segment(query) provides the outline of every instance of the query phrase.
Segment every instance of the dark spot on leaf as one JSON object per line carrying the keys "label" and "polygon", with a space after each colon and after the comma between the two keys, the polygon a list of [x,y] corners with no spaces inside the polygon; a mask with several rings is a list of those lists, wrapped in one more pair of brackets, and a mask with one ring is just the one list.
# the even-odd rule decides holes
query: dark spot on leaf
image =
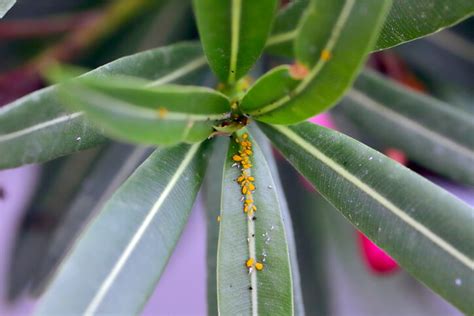
{"label": "dark spot on leaf", "polygon": [[1,200],[5,199],[6,195],[5,191],[3,187],[0,187],[0,200]]}
{"label": "dark spot on leaf", "polygon": [[252,219],[254,221],[258,218],[255,216],[253,216]]}
{"label": "dark spot on leaf", "polygon": [[250,286],[249,285],[249,290],[253,290],[254,289]]}

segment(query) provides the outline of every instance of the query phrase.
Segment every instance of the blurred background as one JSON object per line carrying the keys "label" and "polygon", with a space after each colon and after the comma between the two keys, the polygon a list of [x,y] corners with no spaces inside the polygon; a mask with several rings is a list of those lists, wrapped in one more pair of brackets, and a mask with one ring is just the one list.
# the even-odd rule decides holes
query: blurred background
{"label": "blurred background", "polygon": [[[151,150],[110,141],[102,146],[49,162],[0,172],[0,315],[30,315],[55,267],[87,220],[146,157]],[[189,0],[76,0],[72,1],[50,0],[18,0],[16,5],[0,22],[0,106],[45,86],[38,72],[56,60],[93,68],[123,56],[177,41],[196,39],[197,35]],[[286,191],[294,228],[307,315],[459,315],[460,313],[406,273],[393,261],[351,226],[285,162],[276,155],[283,187]],[[474,54],[472,40],[473,20],[471,19],[447,31],[371,56],[367,65],[413,89],[433,95],[465,111],[474,113],[473,94]],[[203,197],[199,197],[189,222],[152,298],[144,310],[143,315],[205,315],[207,295],[206,228],[217,224],[204,208]],[[344,115],[344,111],[336,107],[331,113],[314,118],[313,122],[343,131],[413,169],[474,206],[474,189],[443,178],[410,161],[399,149],[387,145],[367,133]],[[282,60],[265,56],[255,70],[256,75]]]}

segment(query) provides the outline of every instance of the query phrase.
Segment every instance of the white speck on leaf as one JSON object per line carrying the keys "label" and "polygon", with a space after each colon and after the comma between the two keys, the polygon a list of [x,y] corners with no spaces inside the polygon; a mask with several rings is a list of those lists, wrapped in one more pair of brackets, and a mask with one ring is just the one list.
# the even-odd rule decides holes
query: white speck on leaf
{"label": "white speck on leaf", "polygon": [[461,286],[462,284],[462,280],[460,278],[456,278],[455,282],[456,286]]}

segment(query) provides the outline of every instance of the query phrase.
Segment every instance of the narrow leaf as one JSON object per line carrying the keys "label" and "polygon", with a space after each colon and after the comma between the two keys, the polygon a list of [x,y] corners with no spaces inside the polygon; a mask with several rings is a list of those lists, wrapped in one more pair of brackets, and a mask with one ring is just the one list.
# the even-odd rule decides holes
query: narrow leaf
{"label": "narrow leaf", "polygon": [[269,53],[284,56],[293,56],[293,42],[297,35],[297,27],[310,0],[298,0],[291,2],[281,10],[277,14],[272,30],[271,34],[268,39],[266,45],[266,51]]}
{"label": "narrow leaf", "polygon": [[[303,179],[289,164],[286,160],[282,159],[278,161],[279,173],[281,177],[284,191],[287,199],[295,234],[295,242],[297,247],[299,271],[302,276],[301,281],[301,288],[304,301],[304,309],[307,315],[316,316],[325,316],[333,314],[332,305],[333,298],[330,294],[331,287],[329,285],[330,278],[329,273],[333,270],[328,267],[328,249],[327,245],[328,241],[327,234],[329,230],[333,231],[334,229],[328,227],[326,219],[325,209],[329,203],[314,191],[310,189]],[[335,291],[339,291],[339,287],[335,287]],[[295,294],[295,304],[296,302],[296,292]],[[334,231],[335,235],[339,232]]]}
{"label": "narrow leaf", "polygon": [[474,137],[467,137],[474,134],[474,116],[455,107],[444,103],[433,98],[410,91],[394,82],[385,79],[381,76],[371,72],[366,72],[359,77],[353,89],[348,94],[338,109],[361,129],[386,145],[401,149],[407,154],[409,158],[437,172],[459,181],[474,185]]}
{"label": "narrow leaf", "polygon": [[191,146],[183,145],[158,150],[145,161],[114,195],[83,233],[69,255],[63,263],[39,304],[37,315],[68,314],[138,314],[152,293],[185,225],[201,182],[207,161],[206,144],[196,144]]}
{"label": "narrow leaf", "polygon": [[301,285],[301,280],[299,267],[299,263],[293,226],[293,219],[292,219],[287,201],[282,185],[279,172],[276,161],[270,142],[258,128],[252,126],[251,130],[252,134],[267,160],[268,165],[275,183],[275,189],[277,192],[280,203],[282,215],[282,218],[286,234],[290,258],[291,270],[293,285],[294,309],[294,314],[300,316],[305,316],[305,307],[303,303],[303,295]]}
{"label": "narrow leaf", "polygon": [[[275,90],[271,103],[252,104],[253,110],[248,113],[261,121],[279,124],[289,124],[299,122],[327,109],[336,103],[352,83],[364,62],[366,56],[374,44],[391,4],[391,0],[366,0],[362,1],[350,0],[339,0],[335,1],[311,1],[306,11],[295,43],[295,48],[297,63],[293,71],[287,75],[300,80],[294,88],[292,83],[283,90]],[[269,90],[268,83],[274,80],[269,80],[257,82],[250,91],[258,95],[263,90]],[[281,75],[277,72],[274,76]]]}
{"label": "narrow leaf", "polygon": [[385,49],[434,33],[451,26],[473,15],[474,11],[474,2],[462,0],[396,0],[386,21],[374,50],[380,50]]}
{"label": "narrow leaf", "polygon": [[0,0],[0,18],[3,18],[6,13],[12,8],[16,1],[17,0]]}
{"label": "narrow leaf", "polygon": [[[250,136],[248,140],[252,143],[251,167],[243,169],[235,167],[233,158],[241,149],[241,143],[231,142],[224,168],[222,191],[221,214],[217,261],[217,272],[218,304],[219,314],[228,315],[244,314],[249,315],[293,315],[293,307],[292,283],[288,249],[280,204],[273,179],[267,163],[258,145]],[[235,181],[241,176],[256,186],[254,192],[250,185],[242,182],[242,186]],[[248,205],[248,211],[244,212],[244,205]],[[241,141],[243,136],[241,132],[238,137]],[[253,211],[252,206],[256,206],[257,210]]]}
{"label": "narrow leaf", "polygon": [[222,82],[227,82],[231,84],[246,74],[260,56],[270,31],[276,9],[277,0],[193,0],[194,8],[201,40],[211,68]]}
{"label": "narrow leaf", "polygon": [[206,211],[207,225],[206,236],[207,234],[207,247],[206,251],[207,263],[207,315],[218,315],[217,294],[217,281],[216,277],[217,253],[219,229],[219,219],[220,211],[222,186],[223,166],[225,161],[229,142],[229,138],[225,137],[216,137],[213,151],[208,164],[213,167],[208,169],[203,184],[203,200]]}
{"label": "narrow leaf", "polygon": [[80,78],[66,82],[59,87],[60,97],[74,109],[84,112],[110,135],[124,140],[144,144],[167,145],[183,142],[191,143],[203,141],[213,133],[213,126],[218,124],[218,121],[229,117],[230,105],[228,98],[224,95],[209,88],[193,86],[163,85],[156,87],[151,87],[129,78]]}
{"label": "narrow leaf", "polygon": [[[24,97],[0,109],[0,168],[8,168],[30,163],[42,162],[83,149],[89,148],[101,143],[105,140],[100,130],[96,129],[84,116],[81,112],[68,112],[56,97],[57,87],[49,87]],[[199,45],[195,43],[183,43],[152,50],[125,57],[98,68],[84,76],[102,77],[112,75],[124,75],[138,77],[149,80],[154,80],[154,85],[158,85],[172,82],[187,83],[197,83],[206,63]]]}
{"label": "narrow leaf", "polygon": [[[397,0],[392,7],[382,29],[381,33],[373,50],[377,51],[385,49],[411,41],[421,37],[429,35],[456,24],[472,15],[474,11],[474,5],[472,1],[456,0],[452,1],[440,0]],[[294,57],[293,44],[297,36],[297,32],[299,24],[299,20],[305,10],[307,1],[295,1],[294,4],[290,5],[278,14],[273,28],[272,33],[268,39],[266,49],[269,53],[289,57]]]}
{"label": "narrow leaf", "polygon": [[474,312],[473,298],[474,293],[474,236],[472,232],[472,219],[474,215],[474,209],[433,184],[383,155],[348,137],[334,131],[309,123],[303,123],[290,127],[261,125],[265,133],[297,169],[350,221],[360,230],[397,260],[406,270],[467,314]]}
{"label": "narrow leaf", "polygon": [[41,256],[35,263],[35,274],[32,280],[30,292],[35,296],[41,295],[49,282],[56,272],[61,262],[65,257],[80,234],[80,233],[89,222],[102,208],[116,190],[149,155],[152,149],[140,147],[133,148],[133,146],[125,144],[113,144],[105,150],[97,160],[93,168],[88,176],[82,183],[74,198],[66,209],[62,209],[62,215],[58,227],[50,232],[51,236],[47,239],[48,247],[42,251]]}

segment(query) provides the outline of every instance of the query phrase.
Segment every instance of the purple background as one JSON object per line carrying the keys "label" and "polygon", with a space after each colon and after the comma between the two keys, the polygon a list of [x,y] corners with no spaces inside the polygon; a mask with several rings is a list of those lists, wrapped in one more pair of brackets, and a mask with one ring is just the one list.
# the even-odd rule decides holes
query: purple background
{"label": "purple background", "polygon": [[[206,226],[204,213],[201,201],[198,200],[183,234],[151,299],[143,311],[143,315],[207,315],[206,298],[206,264],[205,259],[206,237],[205,232]],[[0,202],[0,316],[17,316],[30,315],[34,307],[34,301],[24,299],[13,306],[9,306],[5,300],[8,265],[8,257],[13,241],[15,231],[19,223],[22,213],[33,193],[34,188],[39,176],[39,168],[35,166],[29,166],[0,172],[0,187],[4,188],[6,198]]]}

